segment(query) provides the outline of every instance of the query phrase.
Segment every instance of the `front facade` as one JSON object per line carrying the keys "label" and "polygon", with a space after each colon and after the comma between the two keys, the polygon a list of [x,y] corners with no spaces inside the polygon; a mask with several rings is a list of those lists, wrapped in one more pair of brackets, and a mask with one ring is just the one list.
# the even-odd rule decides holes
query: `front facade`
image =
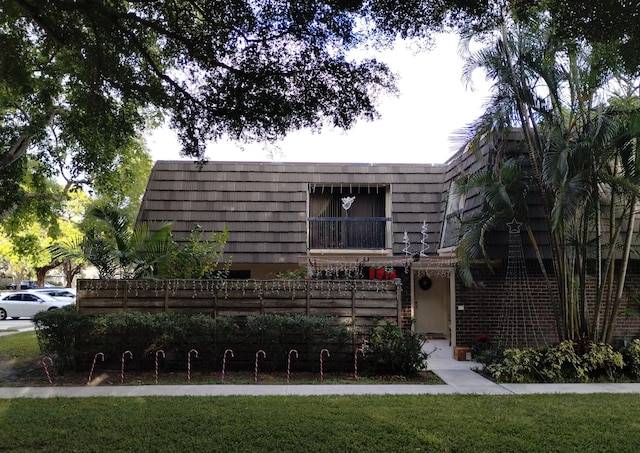
{"label": "front facade", "polygon": [[[451,327],[455,294],[455,263],[450,254],[440,255],[443,223],[447,202],[448,165],[254,163],[210,162],[200,169],[192,162],[157,162],[153,170],[137,221],[172,222],[176,240],[185,240],[196,223],[206,232],[220,231],[227,228],[229,232],[225,253],[232,261],[231,276],[237,278],[270,279],[303,266],[323,278],[347,274],[356,278],[369,278],[376,268],[394,269],[397,277],[403,280],[406,300],[403,308],[408,328],[411,318],[415,319],[414,329],[431,335],[449,338],[456,333]],[[428,290],[421,289],[418,282],[428,274],[433,283]]]}
{"label": "front facade", "polygon": [[[460,218],[481,207],[480,194],[472,192],[463,199],[450,194],[451,183],[459,176],[482,168],[488,161],[460,154],[444,164],[381,164],[209,162],[201,168],[189,161],[160,161],[155,163],[137,221],[156,223],[172,222],[175,240],[186,240],[196,224],[205,232],[229,230],[224,256],[232,261],[230,278],[273,279],[279,274],[304,268],[315,278],[331,279],[338,278],[367,279],[401,278],[403,285],[403,327],[437,338],[448,338],[453,345],[469,345],[477,335],[498,333],[526,344],[548,344],[558,339],[549,289],[533,262],[532,247],[523,231],[512,232],[505,224],[504,230],[492,233],[488,240],[496,257],[492,271],[482,268],[477,269],[478,287],[466,289],[456,277],[455,249],[460,237]],[[538,232],[543,230],[541,217],[532,199],[529,222]],[[542,233],[541,251],[543,259],[549,260],[548,246]],[[637,323],[631,323],[623,335],[630,336]],[[519,143],[515,136],[511,147]]]}

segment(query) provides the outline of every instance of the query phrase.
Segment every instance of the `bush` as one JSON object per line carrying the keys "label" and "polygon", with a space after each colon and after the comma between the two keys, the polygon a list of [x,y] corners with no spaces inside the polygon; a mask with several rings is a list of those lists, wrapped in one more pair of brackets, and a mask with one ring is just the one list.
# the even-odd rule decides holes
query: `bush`
{"label": "bush", "polygon": [[[613,346],[600,343],[582,342],[578,344],[568,340],[551,347],[538,349],[531,348],[513,349],[504,350],[502,360],[487,366],[487,370],[497,381],[504,382],[585,382],[598,381],[603,379],[614,381],[621,373],[624,367],[623,355],[619,352],[614,351]],[[640,341],[638,347],[638,355],[640,359]]]}
{"label": "bush", "polygon": [[85,347],[93,329],[93,318],[78,314],[73,304],[59,309],[39,312],[32,318],[34,325],[38,344],[42,353],[54,357],[58,373],[63,374],[66,368],[75,368],[77,364],[77,358]]}
{"label": "bush", "polygon": [[626,363],[626,373],[636,380],[640,379],[640,339],[633,339],[626,348],[624,352],[624,359]]}
{"label": "bush", "polygon": [[243,331],[244,341],[255,349],[263,349],[266,353],[266,364],[272,370],[285,370],[288,352],[292,349],[296,349],[299,353],[299,359],[297,363],[306,360],[308,369],[315,371],[319,365],[319,360],[316,359],[323,348],[331,348],[332,359],[338,359],[342,364],[342,369],[346,366],[345,359],[353,353],[350,333],[348,327],[332,317],[320,316],[288,315],[266,315],[247,316],[245,328]]}
{"label": "bush", "polygon": [[395,375],[412,375],[427,368],[427,361],[429,354],[422,350],[427,338],[414,332],[403,333],[400,327],[386,320],[383,326],[374,327],[370,333],[369,339],[363,349],[365,354],[363,362],[367,370],[376,374]]}
{"label": "bush", "polygon": [[56,363],[61,363],[63,367],[88,367],[97,352],[105,354],[105,366],[119,366],[120,359],[125,350],[133,353],[132,366],[138,369],[151,369],[155,361],[155,352],[161,348],[166,354],[165,367],[185,367],[188,351],[196,349],[201,360],[193,365],[212,368],[219,366],[225,349],[230,348],[235,351],[234,366],[247,369],[253,365],[255,352],[261,348],[267,352],[266,365],[273,370],[285,368],[289,349],[298,349],[300,361],[296,361],[296,366],[317,367],[319,353],[322,348],[331,347],[331,363],[344,369],[352,365],[353,352],[350,333],[347,326],[330,317],[310,316],[257,315],[248,317],[242,322],[235,318],[164,313],[158,314],[130,312],[91,316],[77,314],[74,309],[63,309],[55,311],[39,313],[34,320],[40,348],[45,354],[57,356]]}
{"label": "bush", "polygon": [[537,382],[543,375],[540,371],[542,367],[542,353],[536,349],[530,348],[522,349],[507,349],[503,352],[502,361],[488,365],[486,369],[498,382],[513,382],[517,383],[530,382]]}

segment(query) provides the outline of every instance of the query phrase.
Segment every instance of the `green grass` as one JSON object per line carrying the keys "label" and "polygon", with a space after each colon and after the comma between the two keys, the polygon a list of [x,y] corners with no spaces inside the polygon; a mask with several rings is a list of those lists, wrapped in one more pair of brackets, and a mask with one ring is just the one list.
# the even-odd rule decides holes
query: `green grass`
{"label": "green grass", "polygon": [[0,336],[0,368],[5,368],[10,366],[15,368],[19,368],[25,366],[31,362],[38,360],[41,356],[35,333],[32,331]]}
{"label": "green grass", "polygon": [[401,452],[431,451],[436,452],[595,452],[637,451],[640,440],[640,395],[598,395],[470,396],[466,395],[302,397],[173,397],[58,399],[20,399],[0,401],[0,451],[47,452],[73,451],[92,452],[118,451],[191,452]]}
{"label": "green grass", "polygon": [[[295,397],[183,397],[31,399],[0,400],[0,452],[67,451],[100,452],[120,451],[161,452],[187,451],[194,452],[419,452],[551,452],[617,452],[636,451],[640,441],[640,395],[599,394],[589,395],[474,396],[470,395]],[[41,358],[33,332],[0,337],[0,366],[6,367],[8,362],[24,365]]]}

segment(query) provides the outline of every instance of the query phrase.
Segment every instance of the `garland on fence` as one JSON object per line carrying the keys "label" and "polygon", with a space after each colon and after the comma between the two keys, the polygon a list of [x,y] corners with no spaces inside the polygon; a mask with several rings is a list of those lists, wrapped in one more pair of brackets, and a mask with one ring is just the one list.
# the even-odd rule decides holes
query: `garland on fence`
{"label": "garland on fence", "polygon": [[160,280],[119,280],[80,280],[80,289],[97,295],[104,291],[115,291],[113,298],[121,297],[121,291],[136,296],[141,292],[153,291],[156,297],[160,297],[167,289],[173,297],[179,291],[193,291],[192,298],[196,298],[200,295],[223,295],[226,300],[231,292],[241,292],[243,296],[251,292],[261,300],[268,293],[278,295],[282,292],[292,294],[293,300],[298,292],[317,291],[329,298],[333,294],[361,291],[360,297],[365,299],[365,292],[369,291],[382,292],[396,292],[401,283],[397,280],[393,281],[375,280],[225,280],[192,280],[182,279]]}

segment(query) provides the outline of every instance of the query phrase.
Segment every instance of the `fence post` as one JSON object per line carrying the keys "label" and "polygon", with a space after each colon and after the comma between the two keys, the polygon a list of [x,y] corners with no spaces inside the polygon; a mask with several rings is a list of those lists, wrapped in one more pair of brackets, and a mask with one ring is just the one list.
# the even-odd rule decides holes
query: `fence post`
{"label": "fence post", "polygon": [[[128,311],[128,300],[129,284],[129,280],[124,280],[124,294],[123,307],[123,311],[126,312]],[[117,286],[118,282],[116,279],[116,284]]]}
{"label": "fence post", "polygon": [[169,302],[169,289],[170,283],[169,285],[169,280],[165,280],[163,281],[164,293],[164,308],[163,306],[164,313],[168,312]]}
{"label": "fence post", "polygon": [[213,315],[214,319],[217,318],[217,298],[218,294],[216,290],[215,289],[212,291],[213,295]]}
{"label": "fence post", "polygon": [[352,335],[352,350],[356,350],[356,285],[354,281],[351,287],[351,313]]}
{"label": "fence post", "polygon": [[396,286],[397,309],[397,320],[398,328],[399,326],[402,330],[402,288],[401,284],[398,284],[398,280],[397,278],[394,282]]}

